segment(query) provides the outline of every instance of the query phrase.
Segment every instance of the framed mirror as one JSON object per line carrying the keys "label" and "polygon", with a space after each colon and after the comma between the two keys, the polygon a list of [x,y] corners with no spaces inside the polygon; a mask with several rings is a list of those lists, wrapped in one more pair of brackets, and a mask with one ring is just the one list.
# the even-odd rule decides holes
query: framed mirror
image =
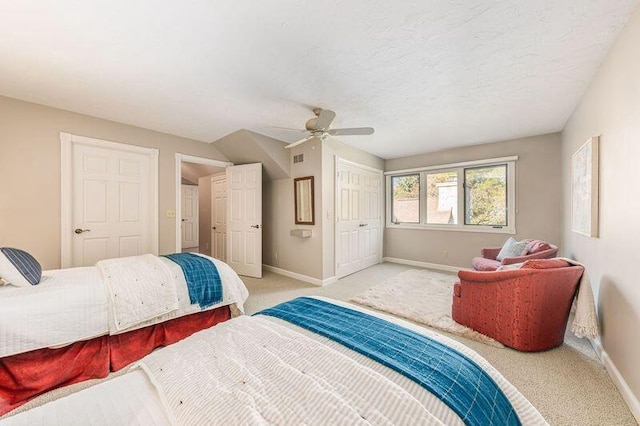
{"label": "framed mirror", "polygon": [[314,176],[308,176],[294,179],[295,224],[314,225]]}

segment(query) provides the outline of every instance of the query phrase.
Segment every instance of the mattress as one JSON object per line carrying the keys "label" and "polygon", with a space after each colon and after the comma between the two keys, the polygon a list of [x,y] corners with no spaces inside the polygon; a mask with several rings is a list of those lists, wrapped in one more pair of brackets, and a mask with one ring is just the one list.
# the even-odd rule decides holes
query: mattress
{"label": "mattress", "polygon": [[[451,409],[417,383],[391,369],[336,342],[277,318],[259,315],[252,317],[242,316],[196,334],[174,345],[158,350],[144,358],[125,375],[93,387],[90,394],[83,391],[4,420],[9,425],[37,424],[40,420],[63,418],[65,425],[77,421],[93,424],[138,424],[136,414],[153,412],[161,419],[182,424],[392,424],[462,425],[462,421]],[[484,358],[462,344],[437,333],[395,318],[342,302],[324,300],[389,321],[438,341],[460,352],[484,369],[508,399],[524,425],[546,425],[546,421],[531,404],[496,370]],[[139,393],[134,400],[126,400],[133,390]],[[61,417],[61,413],[75,413],[74,415]]]}
{"label": "mattress", "polygon": [[[180,303],[179,309],[129,328],[115,332],[112,316],[110,312],[107,291],[98,267],[84,267],[45,271],[39,284],[35,286],[25,287],[0,286],[0,358],[43,348],[58,347],[108,334],[117,334],[141,328],[193,313],[203,311],[198,304],[190,305],[184,276],[179,266],[165,258],[160,258],[178,279],[176,284]],[[210,258],[216,266],[222,280],[223,292],[223,302],[206,308],[208,310],[231,304],[234,315],[243,312],[243,305],[248,296],[248,291],[236,273],[225,262]]]}

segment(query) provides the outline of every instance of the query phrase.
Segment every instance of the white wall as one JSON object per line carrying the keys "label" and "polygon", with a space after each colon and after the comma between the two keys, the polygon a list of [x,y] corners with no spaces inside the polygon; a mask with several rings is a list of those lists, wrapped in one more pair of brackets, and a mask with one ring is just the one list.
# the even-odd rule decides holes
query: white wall
{"label": "white wall", "polygon": [[[639,187],[640,155],[640,8],[635,13],[622,32],[566,125],[562,135],[563,195],[563,254],[572,257],[585,264],[598,300],[598,311],[602,328],[602,345],[636,397],[640,399],[640,285],[638,278],[638,267],[640,263],[640,252],[637,247],[640,236],[640,191]],[[571,156],[589,137],[600,135],[600,222],[598,238],[591,238],[571,232]]]}

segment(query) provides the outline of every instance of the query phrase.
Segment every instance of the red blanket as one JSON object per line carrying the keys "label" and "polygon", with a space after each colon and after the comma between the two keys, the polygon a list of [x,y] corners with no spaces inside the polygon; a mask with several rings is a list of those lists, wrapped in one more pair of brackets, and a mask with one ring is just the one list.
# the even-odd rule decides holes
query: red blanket
{"label": "red blanket", "polygon": [[0,359],[0,416],[27,402],[40,394],[61,387],[86,380],[106,377],[110,371],[116,371],[152,352],[157,347],[169,345],[187,337],[196,332],[232,318],[228,305],[219,308],[174,319],[162,323],[114,336],[103,336],[86,341],[79,342],[57,349],[41,349]]}

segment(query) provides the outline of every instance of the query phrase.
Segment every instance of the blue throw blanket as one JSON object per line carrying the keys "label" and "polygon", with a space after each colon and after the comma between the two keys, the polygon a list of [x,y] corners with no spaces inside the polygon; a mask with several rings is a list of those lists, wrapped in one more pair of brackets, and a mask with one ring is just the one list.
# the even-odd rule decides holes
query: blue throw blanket
{"label": "blue throw blanket", "polygon": [[504,393],[489,375],[471,359],[457,351],[435,340],[400,326],[370,315],[316,299],[301,297],[257,313],[276,317],[331,339],[396,371],[417,383],[435,395],[454,411],[468,425],[521,425],[520,421],[514,409]]}
{"label": "blue throw blanket", "polygon": [[190,253],[177,253],[164,256],[180,266],[184,274],[187,284],[191,304],[198,303],[202,309],[204,309],[216,304],[222,302],[223,294],[221,279],[214,263],[209,259]]}

